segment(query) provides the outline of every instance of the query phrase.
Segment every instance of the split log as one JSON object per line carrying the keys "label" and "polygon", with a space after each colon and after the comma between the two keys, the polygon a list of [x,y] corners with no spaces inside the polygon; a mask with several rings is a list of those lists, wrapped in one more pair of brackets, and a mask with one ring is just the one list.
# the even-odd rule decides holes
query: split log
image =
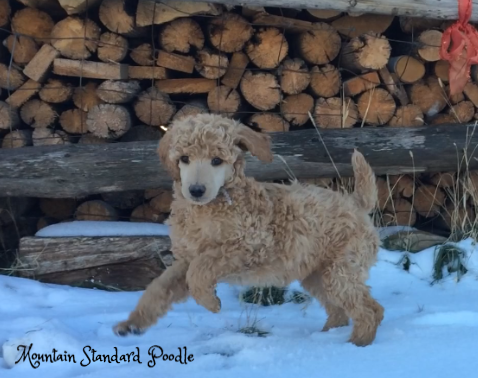
{"label": "split log", "polygon": [[416,16],[410,17],[404,16],[400,16],[399,19],[400,28],[404,33],[417,35],[422,32],[427,31],[425,30],[438,28],[442,25],[443,20],[431,18],[417,17]]}
{"label": "split log", "polygon": [[161,190],[154,198],[153,197],[149,203],[149,204],[152,208],[154,210],[161,213],[169,213],[171,210],[171,205],[173,200],[173,196],[172,191],[168,190]]}
{"label": "split log", "polygon": [[291,126],[302,126],[309,121],[309,112],[312,113],[314,105],[314,101],[313,97],[305,93],[301,93],[296,95],[290,95],[286,97],[282,100],[280,109],[283,116],[285,120],[289,122]]}
{"label": "split log", "polygon": [[92,54],[96,52],[101,31],[98,25],[93,21],[89,19],[83,19],[73,16],[69,16],[56,24],[52,30],[51,33],[52,46],[60,52],[62,56],[72,59],[86,59],[90,58]]}
{"label": "split log", "polygon": [[313,9],[306,9],[307,13],[308,13],[315,18],[322,21],[329,21],[334,19],[338,17],[342,14],[342,12],[334,10]]}
{"label": "split log", "polygon": [[412,103],[419,106],[421,110],[426,116],[431,117],[441,112],[446,107],[446,98],[444,90],[440,85],[437,78],[429,76],[426,80],[420,81],[412,85],[409,90],[410,99]]}
{"label": "split log", "polygon": [[130,14],[129,10],[127,9],[128,5],[128,1],[122,0],[103,0],[99,8],[99,19],[107,29],[114,33],[132,37],[138,34],[134,15]]}
{"label": "split log", "polygon": [[388,202],[383,215],[383,220],[386,226],[412,226],[415,224],[417,217],[416,211],[415,210],[410,202],[402,198],[395,198]]}
{"label": "split log", "polygon": [[449,79],[449,62],[444,60],[439,60],[434,64],[433,69],[435,76],[436,76],[444,83],[448,83]]}
{"label": "split log", "polygon": [[425,74],[425,65],[419,60],[409,56],[401,55],[403,56],[399,56],[391,58],[388,63],[388,68],[390,72],[396,74],[400,81],[407,84],[411,84],[416,82],[423,78]]}
{"label": "split log", "polygon": [[378,70],[386,66],[389,60],[391,52],[391,47],[387,38],[379,34],[368,32],[358,37],[354,38],[342,47],[340,55],[341,58],[340,63],[342,67],[352,72],[361,73],[371,70]]}
{"label": "split log", "polygon": [[248,64],[249,64],[249,58],[245,53],[241,52],[235,52],[232,56],[228,67],[224,75],[221,80],[222,84],[234,89],[236,89],[240,82]]}
{"label": "split log", "polygon": [[348,15],[344,16],[332,21],[331,25],[342,35],[349,38],[354,38],[369,32],[382,34],[389,28],[395,16],[383,14],[381,11],[382,14],[370,13],[366,13],[360,16],[356,17]]}
{"label": "split log", "polygon": [[[234,13],[226,13],[218,17],[212,19],[208,24],[207,31],[210,43],[217,49],[222,52],[231,53],[241,51],[246,43],[251,39],[254,31],[249,22],[239,15]],[[261,35],[267,38],[266,33]],[[275,53],[272,49],[271,54]],[[197,49],[203,49],[201,47]]]}
{"label": "split log", "polygon": [[86,126],[87,113],[79,109],[70,109],[63,112],[60,117],[59,122],[62,128],[67,132],[71,134],[86,134],[88,131],[87,124]]}
{"label": "split log", "polygon": [[117,139],[126,133],[131,128],[131,117],[127,108],[120,105],[106,104],[100,104],[90,109],[87,115],[86,124],[89,132],[99,137],[111,139]]}
{"label": "split log", "polygon": [[130,222],[146,222],[159,223],[163,223],[166,218],[166,215],[155,210],[148,204],[142,204],[135,208],[132,212],[130,216]]}
{"label": "split log", "polygon": [[155,61],[155,56],[152,45],[148,43],[143,43],[133,49],[130,54],[131,59],[137,64],[141,66],[153,66]]}
{"label": "split log", "polygon": [[247,42],[244,49],[250,60],[253,63],[258,67],[264,69],[270,69],[278,67],[288,54],[289,46],[287,41],[279,29],[270,27],[266,28],[259,28],[254,34],[253,38]]}
{"label": "split log", "polygon": [[87,112],[94,107],[104,102],[98,97],[97,93],[97,89],[98,85],[94,82],[89,82],[82,87],[75,88],[72,99],[75,106],[83,111]]}
{"label": "split log", "polygon": [[139,82],[135,80],[126,81],[108,80],[103,82],[98,86],[97,91],[97,95],[103,102],[113,104],[120,104],[127,103],[133,100],[140,91],[141,89]]}
{"label": "split log", "polygon": [[99,144],[106,144],[111,142],[111,140],[98,137],[95,135],[90,133],[86,133],[81,136],[78,141],[78,144],[96,145]]}
{"label": "split log", "polygon": [[170,79],[157,81],[155,84],[155,87],[162,92],[168,94],[199,94],[208,93],[216,87],[216,80],[203,78],[188,78],[184,79]]}
{"label": "split log", "polygon": [[0,88],[2,88],[10,91],[14,91],[21,87],[25,82],[25,78],[21,71],[17,69],[11,65],[8,66],[0,62]]}
{"label": "split log", "polygon": [[28,129],[23,130],[14,130],[10,132],[4,136],[1,144],[1,148],[20,148],[33,145],[32,138],[32,131]]}
{"label": "split log", "polygon": [[78,206],[75,212],[74,216],[76,220],[83,221],[116,221],[120,218],[117,210],[107,203],[101,200],[91,200],[84,202]]}
{"label": "split log", "polygon": [[448,109],[448,114],[452,116],[456,119],[458,123],[466,123],[470,122],[473,118],[475,114],[475,107],[471,101],[463,101]]}
{"label": "split log", "polygon": [[60,56],[60,52],[50,45],[48,44],[44,44],[37,53],[27,65],[23,71],[24,75],[33,80],[39,82],[43,81],[43,80],[52,66],[54,60]]}
{"label": "split log", "polygon": [[441,59],[440,54],[441,42],[443,34],[440,30],[427,30],[419,34],[417,41],[417,53],[419,57],[425,61],[430,62],[435,62]]}
{"label": "split log", "polygon": [[0,3],[0,28],[5,28],[10,23],[11,11],[9,0],[1,0]]}
{"label": "split log", "polygon": [[39,92],[40,99],[46,102],[55,104],[67,102],[72,98],[73,94],[73,87],[69,83],[65,83],[60,80],[56,79],[49,79]]}
{"label": "split log", "polygon": [[274,113],[254,113],[249,119],[247,123],[251,126],[258,128],[263,132],[271,133],[280,132],[285,132],[289,131],[290,125],[287,121],[278,114]]}
{"label": "split log", "polygon": [[101,196],[104,201],[109,204],[115,208],[123,210],[132,209],[140,205],[143,201],[143,191],[124,191],[120,192],[103,193]]}
{"label": "split log", "polygon": [[290,95],[294,95],[298,94],[302,92],[309,86],[311,79],[311,75],[307,66],[305,62],[302,59],[297,58],[293,59],[287,59],[283,61],[278,70],[279,80],[282,92]]}
{"label": "split log", "polygon": [[103,63],[99,62],[65,59],[58,58],[53,61],[53,73],[63,76],[68,76],[108,80],[123,80],[128,78],[128,66],[123,64]]}
{"label": "split log", "polygon": [[224,114],[225,116],[233,118],[236,113],[240,110],[241,104],[241,98],[238,92],[234,89],[224,86],[216,87],[208,93],[207,100],[208,107],[211,112],[215,113]]}
{"label": "split log", "polygon": [[399,197],[411,198],[415,191],[415,184],[413,179],[408,175],[390,175],[389,180],[391,187],[392,198],[401,198]]}
{"label": "split log", "polygon": [[37,42],[30,37],[26,37],[21,35],[16,35],[12,34],[5,39],[3,43],[10,53],[14,62],[19,65],[23,66],[29,63],[33,58],[39,49]]}
{"label": "split log", "polygon": [[275,76],[266,72],[260,72],[246,71],[241,81],[240,86],[241,92],[248,103],[258,110],[265,111],[273,109],[274,107],[278,105],[281,99],[280,87]]}
{"label": "split log", "polygon": [[168,78],[168,73],[165,68],[161,67],[143,66],[128,66],[128,79],[132,79],[141,80],[145,79],[150,80],[162,80]]}
{"label": "split log", "polygon": [[37,93],[41,89],[41,84],[33,80],[28,80],[6,99],[5,102],[13,108],[18,108],[21,106]]}
{"label": "split log", "polygon": [[424,125],[424,116],[419,106],[412,104],[408,104],[410,105],[401,106],[396,109],[395,113],[388,123],[389,126],[394,127],[416,127]]}
{"label": "split log", "polygon": [[400,104],[403,106],[407,105],[410,102],[407,94],[404,88],[396,77],[392,76],[392,75],[386,67],[379,70],[379,74],[386,88],[392,96],[399,100]]}
{"label": "split log", "polygon": [[129,45],[127,39],[120,35],[109,32],[101,34],[97,50],[97,55],[100,60],[107,63],[117,62],[121,62],[125,59],[128,52]]}
{"label": "split log", "polygon": [[0,100],[0,132],[8,130],[10,131],[20,126],[20,118],[17,109],[13,108],[8,104]]}
{"label": "split log", "polygon": [[50,41],[50,37],[53,38],[52,32],[54,28],[54,22],[49,14],[41,10],[27,7],[17,11],[13,16],[11,22],[11,28],[14,33],[18,35],[21,35],[32,38],[39,43],[46,43]]}
{"label": "split log", "polygon": [[165,51],[159,50],[158,55],[156,63],[158,66],[173,70],[190,74],[193,73],[195,66],[195,59],[191,56],[186,56],[172,53]]}
{"label": "split log", "polygon": [[23,105],[20,111],[20,116],[24,123],[34,128],[45,128],[53,125],[56,120],[58,115],[51,105],[45,102],[38,99],[32,99]]}
{"label": "split log", "polygon": [[430,185],[420,185],[415,192],[413,201],[413,205],[417,212],[422,216],[427,218],[435,216],[440,214],[440,209],[443,205],[445,200],[445,194],[441,188]]}
{"label": "split log", "polygon": [[375,88],[361,94],[357,102],[358,113],[363,122],[370,125],[383,125],[390,121],[394,114],[396,109],[396,104],[389,92],[381,88]]}
{"label": "split log", "polygon": [[319,98],[316,103],[314,110],[313,116],[318,128],[351,128],[356,124],[359,117],[357,107],[353,100],[347,97],[343,100],[339,97],[333,97],[329,98]]}
{"label": "split log", "polygon": [[325,23],[317,23],[313,30],[299,34],[297,42],[297,49],[302,58],[307,62],[311,64],[318,65],[326,64],[335,59],[339,54],[341,46],[341,39],[335,28]]}
{"label": "split log", "polygon": [[134,111],[139,120],[145,124],[153,126],[160,126],[168,123],[176,111],[176,106],[171,101],[168,95],[153,87],[152,87],[142,92],[138,95],[138,98],[134,105]]}
{"label": "split log", "polygon": [[228,58],[225,54],[218,52],[214,52],[208,49],[204,49],[197,52],[196,63],[195,67],[200,75],[207,79],[217,79],[221,77],[226,73],[228,66],[229,62]]}
{"label": "split log", "polygon": [[174,116],[171,121],[175,121],[184,117],[189,116],[206,113],[208,113],[208,111],[207,104],[202,100],[193,100],[186,104],[182,107],[178,111]]}
{"label": "split log", "polygon": [[41,198],[39,201],[39,206],[44,215],[55,220],[60,221],[67,220],[72,218],[77,207],[76,199],[66,198]]}
{"label": "split log", "polygon": [[196,21],[191,18],[180,18],[168,23],[159,34],[159,45],[167,52],[178,52],[187,54],[192,50],[202,50],[204,47],[205,38],[200,26]]}
{"label": "split log", "polygon": [[476,107],[478,107],[478,85],[475,83],[471,82],[467,82],[464,88],[463,92],[466,98],[472,102],[475,106]]}
{"label": "split log", "polygon": [[207,15],[216,16],[221,14],[223,7],[217,4],[202,2],[186,1],[166,0],[159,2],[152,0],[139,0],[136,12],[136,22],[137,26],[146,26],[163,24],[179,18],[190,17],[196,15]]}
{"label": "split log", "polygon": [[94,7],[98,4],[99,4],[101,0],[58,0],[58,2],[68,15],[79,14],[85,13],[88,9]]}
{"label": "split log", "polygon": [[32,134],[33,146],[37,147],[42,146],[64,145],[71,144],[70,137],[64,131],[60,130],[55,131],[49,128],[40,127],[42,128],[35,128]]}
{"label": "split log", "polygon": [[149,141],[153,140],[158,141],[161,137],[161,133],[160,129],[152,126],[142,125],[132,126],[121,138],[120,141],[123,142]]}
{"label": "split log", "polygon": [[318,97],[325,97],[327,98],[335,96],[339,93],[341,85],[341,75],[338,69],[334,66],[330,64],[326,64],[323,66],[313,66],[310,71],[310,89],[313,94]]}
{"label": "split log", "polygon": [[[345,81],[343,84],[344,95],[348,97],[352,97],[371,89],[372,89],[380,85],[380,79],[376,71],[371,71],[373,72],[366,73],[359,76],[354,77]],[[339,92],[337,91],[334,95],[335,95]]]}

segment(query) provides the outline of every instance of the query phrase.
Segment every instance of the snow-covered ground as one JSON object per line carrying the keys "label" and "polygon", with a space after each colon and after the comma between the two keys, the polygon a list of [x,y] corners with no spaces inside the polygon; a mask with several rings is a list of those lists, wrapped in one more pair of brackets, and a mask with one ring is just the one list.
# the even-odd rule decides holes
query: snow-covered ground
{"label": "snow-covered ground", "polygon": [[[53,378],[86,377],[91,378],[174,377],[243,378],[266,377],[383,378],[427,378],[472,377],[478,375],[478,250],[469,239],[460,243],[467,252],[467,267],[470,271],[457,283],[453,273],[437,284],[431,285],[434,248],[412,255],[410,274],[396,264],[404,254],[381,249],[378,262],[371,272],[370,283],[374,297],[385,307],[385,317],[373,346],[357,348],[347,342],[352,326],[321,333],[320,329],[325,321],[325,312],[316,301],[308,304],[287,303],[281,306],[259,307],[239,302],[238,297],[242,288],[219,284],[218,293],[222,301],[222,311],[218,314],[209,313],[191,300],[176,307],[145,335],[122,338],[113,335],[112,327],[116,322],[126,319],[142,293],[111,292],[37,283],[32,280],[0,276],[0,346],[0,378],[44,377]],[[75,356],[75,362],[42,363],[34,370],[28,360],[15,365],[22,351],[17,351],[18,345],[31,346],[30,357],[35,353],[51,353],[53,348],[63,355],[65,351]],[[134,361],[117,363],[91,362],[93,348],[97,354],[114,354],[116,346],[119,355],[139,352],[141,363]],[[152,367],[149,351],[160,354],[159,346],[167,354],[178,354],[178,348],[186,347],[190,362],[183,364],[158,358]],[[270,333],[264,337],[247,335],[237,330],[252,325]],[[300,289],[299,285],[294,283],[293,288]]]}

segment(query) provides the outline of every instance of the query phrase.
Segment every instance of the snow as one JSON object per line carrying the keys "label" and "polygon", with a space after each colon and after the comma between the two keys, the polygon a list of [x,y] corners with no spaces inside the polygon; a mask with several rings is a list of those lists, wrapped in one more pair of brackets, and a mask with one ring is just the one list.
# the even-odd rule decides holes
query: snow
{"label": "snow", "polygon": [[[222,311],[217,314],[211,314],[191,300],[178,305],[143,336],[116,337],[112,331],[113,325],[126,318],[139,299],[141,292],[109,292],[40,283],[32,280],[0,275],[0,378],[66,378],[197,377],[266,378],[312,377],[341,378],[359,377],[370,378],[423,378],[474,377],[478,369],[476,350],[478,335],[478,249],[470,239],[457,244],[466,251],[465,261],[469,272],[457,282],[455,273],[448,274],[440,283],[431,284],[435,248],[408,255],[412,263],[408,273],[399,264],[404,252],[380,250],[378,263],[372,268],[369,282],[373,295],[385,308],[385,318],[372,345],[361,349],[347,342],[352,326],[332,330],[326,333],[319,332],[327,316],[316,300],[305,304],[286,303],[280,306],[259,307],[239,302],[239,293],[245,288],[220,284],[217,293],[222,300]],[[21,354],[17,346],[33,344],[31,353],[51,353],[53,347],[61,354],[74,354],[76,362],[43,362],[36,370],[26,361],[15,364]],[[131,356],[130,362],[90,362],[83,351],[91,358],[90,346],[98,353],[113,355],[117,347],[118,355],[139,352],[141,364]],[[151,358],[148,351],[158,354],[160,346],[166,354],[178,354],[178,348],[187,347],[187,355],[194,355],[187,364],[156,359],[156,364],[147,366]],[[270,333],[264,337],[243,334],[238,329],[252,325]],[[43,229],[42,236],[59,232],[64,235],[75,233],[75,227],[64,225],[59,229]],[[132,230],[119,227],[107,231],[123,234]],[[92,236],[96,226],[91,223],[91,229],[85,228],[83,234]],[[290,287],[301,291],[300,285],[295,281]]]}

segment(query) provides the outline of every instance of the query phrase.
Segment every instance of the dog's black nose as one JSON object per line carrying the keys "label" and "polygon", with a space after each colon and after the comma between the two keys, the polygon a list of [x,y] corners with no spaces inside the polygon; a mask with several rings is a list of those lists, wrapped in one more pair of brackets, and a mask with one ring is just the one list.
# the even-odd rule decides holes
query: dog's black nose
{"label": "dog's black nose", "polygon": [[195,184],[197,185],[192,185],[189,187],[189,191],[191,195],[195,198],[201,198],[204,194],[206,190],[205,186],[203,185],[199,185]]}

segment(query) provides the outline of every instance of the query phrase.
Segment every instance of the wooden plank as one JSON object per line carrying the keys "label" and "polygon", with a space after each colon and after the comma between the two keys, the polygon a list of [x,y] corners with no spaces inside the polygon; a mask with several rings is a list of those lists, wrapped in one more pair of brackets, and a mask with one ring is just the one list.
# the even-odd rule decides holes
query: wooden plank
{"label": "wooden plank", "polygon": [[[401,16],[408,16],[449,20],[458,20],[458,6],[456,0],[442,0],[438,2],[435,0],[406,0],[399,2],[392,0],[375,0],[361,1],[339,0],[323,0],[319,1],[313,0],[213,0],[208,3],[219,3],[228,6],[251,6],[278,7],[300,9],[314,9],[329,10],[352,13],[356,14],[361,13],[366,13]],[[478,22],[478,7],[474,6],[472,10],[471,21]],[[197,0],[188,0],[188,3],[200,2]],[[162,3],[162,0],[154,0],[158,3]],[[179,4],[184,1],[178,1]]]}
{"label": "wooden plank", "polygon": [[166,69],[162,67],[146,66],[128,66],[128,79],[136,79],[140,80],[147,79],[151,80],[166,79],[168,76]]}
{"label": "wooden plank", "polygon": [[170,246],[170,240],[168,236],[131,236],[129,237],[65,237],[53,238],[25,237],[20,240],[18,259],[19,269],[30,275],[38,275],[92,268],[113,264],[118,264],[139,259],[158,257],[160,252],[168,250]]}
{"label": "wooden plank", "polygon": [[[470,164],[470,169],[478,169],[477,149],[472,148],[478,143],[478,136],[474,124],[464,125],[452,124],[414,128],[366,127],[362,128],[321,130],[320,134],[327,148],[327,153],[316,130],[312,129],[272,134],[272,149],[275,157],[272,163],[265,164],[247,155],[246,174],[261,180],[288,179],[288,168],[299,178],[336,177],[338,172],[343,176],[353,176],[350,159],[354,148],[358,148],[366,157],[377,174],[398,174],[416,172],[454,171],[462,161],[460,155],[466,150]],[[156,153],[157,141],[145,141],[90,145],[81,144],[33,147],[18,149],[0,150],[0,192],[8,196],[59,197],[71,198],[96,193],[154,188],[170,188],[171,182],[169,175],[160,164]]]}
{"label": "wooden plank", "polygon": [[44,79],[54,60],[60,56],[60,52],[50,45],[48,44],[44,44],[27,65],[24,69],[23,72],[26,76],[35,81],[40,82]]}
{"label": "wooden plank", "polygon": [[76,60],[58,58],[53,61],[53,73],[64,76],[68,76],[109,80],[121,80],[128,79],[128,65],[97,62]]}
{"label": "wooden plank", "polygon": [[10,95],[5,101],[8,104],[13,108],[19,108],[24,104],[37,93],[38,93],[41,88],[41,84],[33,80],[29,79],[21,86]]}
{"label": "wooden plank", "polygon": [[157,81],[155,84],[156,88],[165,93],[170,94],[198,94],[207,93],[216,87],[216,80],[203,78],[186,78],[182,79],[169,79]]}

